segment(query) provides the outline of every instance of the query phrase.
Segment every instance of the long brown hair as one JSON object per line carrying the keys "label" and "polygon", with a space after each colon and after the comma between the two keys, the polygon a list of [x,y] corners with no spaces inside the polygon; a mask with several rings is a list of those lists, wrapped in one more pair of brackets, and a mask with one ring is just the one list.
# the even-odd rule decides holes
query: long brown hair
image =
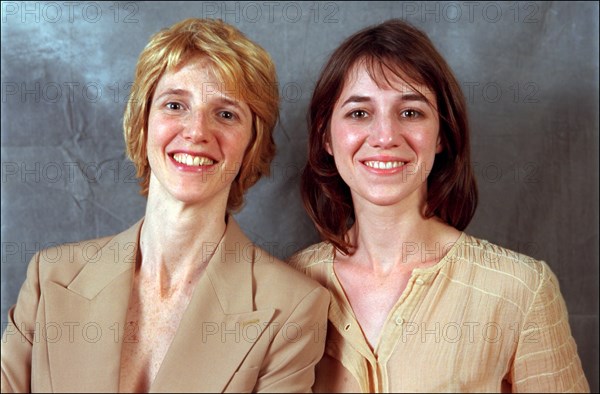
{"label": "long brown hair", "polygon": [[345,235],[355,220],[353,204],[349,188],[339,174],[333,158],[325,149],[330,137],[330,123],[334,107],[343,89],[350,72],[359,61],[364,61],[371,76],[386,74],[375,72],[376,68],[393,72],[401,78],[401,71],[411,79],[425,85],[435,93],[440,123],[440,135],[443,151],[436,155],[433,167],[428,177],[428,191],[425,217],[437,216],[453,227],[462,230],[468,225],[474,214],[477,204],[478,195],[470,158],[469,127],[465,99],[458,83],[450,68],[425,33],[400,20],[390,20],[381,24],[361,30],[345,40],[334,52],[324,67],[314,90],[310,105],[308,120],[310,133],[309,138],[308,161],[302,175],[302,195],[305,207],[322,237],[344,253],[352,253],[353,246]]}

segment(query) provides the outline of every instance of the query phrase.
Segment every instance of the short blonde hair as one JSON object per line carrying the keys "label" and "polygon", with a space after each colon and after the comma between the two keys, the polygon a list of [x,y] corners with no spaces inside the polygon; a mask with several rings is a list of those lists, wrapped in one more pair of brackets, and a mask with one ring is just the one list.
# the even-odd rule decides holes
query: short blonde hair
{"label": "short blonde hair", "polygon": [[191,18],[182,21],[155,34],[140,55],[136,68],[135,79],[124,114],[123,126],[127,154],[136,167],[137,176],[140,180],[141,194],[147,195],[149,188],[150,168],[147,156],[147,141],[148,119],[153,95],[159,80],[165,72],[177,67],[192,56],[201,55],[207,56],[227,87],[233,87],[239,99],[248,105],[252,113],[252,137],[244,156],[239,172],[232,184],[227,205],[227,211],[236,211],[243,205],[245,191],[253,185],[264,175],[269,175],[271,161],[275,154],[275,146],[272,134],[278,118],[279,111],[278,106],[279,98],[276,71],[272,59],[264,49],[244,36],[240,31],[220,20]]}

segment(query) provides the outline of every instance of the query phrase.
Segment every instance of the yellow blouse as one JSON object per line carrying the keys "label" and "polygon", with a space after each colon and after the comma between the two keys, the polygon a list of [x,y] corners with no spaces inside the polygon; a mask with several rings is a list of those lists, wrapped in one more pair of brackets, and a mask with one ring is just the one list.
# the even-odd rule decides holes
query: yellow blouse
{"label": "yellow blouse", "polygon": [[570,331],[566,306],[556,278],[546,263],[462,233],[443,258],[433,267],[414,270],[404,291],[390,312],[383,327],[379,342],[373,351],[368,345],[333,268],[334,248],[330,243],[318,243],[291,257],[291,264],[329,289],[331,297],[325,356],[317,366],[314,392],[474,392],[589,392],[589,386],[582,369],[575,342]]}

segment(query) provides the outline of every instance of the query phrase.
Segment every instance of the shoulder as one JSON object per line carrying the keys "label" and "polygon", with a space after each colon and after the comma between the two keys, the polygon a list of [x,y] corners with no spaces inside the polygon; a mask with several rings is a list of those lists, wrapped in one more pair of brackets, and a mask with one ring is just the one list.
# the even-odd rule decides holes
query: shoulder
{"label": "shoulder", "polygon": [[525,276],[530,275],[534,277],[538,277],[542,274],[546,267],[544,262],[529,256],[498,245],[488,241],[471,235],[465,234],[464,239],[457,251],[457,257],[468,260],[482,267],[493,270],[506,271],[513,273],[518,274],[515,270],[522,269]]}
{"label": "shoulder", "polygon": [[34,255],[30,264],[30,270],[38,270],[39,280],[43,282],[48,280],[64,286],[68,285],[83,269],[87,264],[102,264],[112,267],[117,267],[121,263],[127,263],[134,261],[137,248],[137,239],[142,223],[142,219],[129,228],[117,234],[58,245],[41,250]]}
{"label": "shoulder", "polygon": [[39,271],[40,280],[48,279],[60,283],[69,283],[80,271],[87,263],[92,262],[98,259],[102,253],[108,253],[103,249],[115,235],[62,244],[40,250],[32,259],[31,264],[36,266]]}
{"label": "shoulder", "polygon": [[289,264],[295,268],[302,271],[318,265],[332,262],[334,255],[334,246],[327,242],[319,242],[297,252],[289,258]]}
{"label": "shoulder", "polygon": [[[316,281],[290,266],[290,264],[286,263],[270,254],[262,248],[255,246],[255,253],[254,276],[257,283],[257,290],[263,289],[267,289],[270,294],[278,293],[288,300],[302,298],[315,291],[319,293],[318,298],[328,298],[327,294],[324,288]],[[269,285],[265,286],[260,286],[264,283]]]}
{"label": "shoulder", "polygon": [[476,237],[464,234],[463,241],[459,243],[452,254],[456,268],[453,273],[455,278],[459,276],[470,277],[469,283],[503,295],[511,294],[522,296],[533,296],[547,280],[555,278],[550,268],[545,262]]}
{"label": "shoulder", "polygon": [[39,251],[38,254],[39,261],[48,264],[65,262],[76,263],[87,262],[89,259],[98,254],[115,235],[111,235],[104,237],[66,243],[46,248]]}
{"label": "shoulder", "polygon": [[329,265],[333,263],[334,255],[334,249],[333,245],[327,242],[320,242],[297,252],[289,258],[289,263],[293,268],[316,280],[324,286],[327,286],[328,271]]}

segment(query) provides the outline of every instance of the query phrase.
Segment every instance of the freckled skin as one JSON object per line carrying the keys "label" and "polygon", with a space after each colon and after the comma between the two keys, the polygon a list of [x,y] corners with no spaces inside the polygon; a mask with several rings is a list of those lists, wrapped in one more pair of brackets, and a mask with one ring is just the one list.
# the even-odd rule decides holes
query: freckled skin
{"label": "freckled skin", "polygon": [[[147,152],[151,170],[151,176],[146,214],[140,237],[140,254],[135,272],[126,320],[121,359],[119,390],[123,392],[148,392],[153,383],[188,306],[194,289],[210,258],[204,251],[203,244],[213,245],[219,242],[225,227],[224,218],[230,187],[237,174],[252,133],[252,112],[247,104],[217,90],[208,95],[202,88],[208,86],[223,86],[206,57],[197,56],[161,76],[153,96],[148,122],[148,141]],[[180,152],[189,152],[209,158],[215,162],[210,171],[199,172],[189,167],[185,168],[175,161],[174,155]]]}
{"label": "freckled skin", "polygon": [[[331,122],[331,139],[327,146],[328,153],[332,155],[341,176],[350,189],[357,221],[349,233],[351,242],[357,247],[352,256],[335,255],[334,270],[371,349],[375,349],[388,315],[404,291],[415,268],[427,268],[439,262],[441,255],[430,258],[421,258],[422,253],[405,254],[402,250],[402,238],[400,229],[410,229],[406,238],[419,245],[425,245],[423,250],[435,250],[434,245],[447,243],[457,239],[460,233],[435,218],[424,218],[421,214],[426,203],[427,189],[427,177],[432,167],[437,153],[442,151],[435,94],[425,86],[407,78],[403,80],[391,73],[384,78],[380,76],[380,82],[387,80],[389,84],[375,82],[364,66],[359,63],[351,73],[334,107]],[[375,170],[366,164],[375,161],[382,162],[387,160],[405,164],[397,169]]]}
{"label": "freckled skin", "polygon": [[182,317],[190,301],[193,290],[193,286],[204,271],[202,268],[194,277],[185,281],[185,287],[177,282],[170,287],[158,285],[155,276],[135,275],[131,297],[127,315],[127,327],[123,341],[121,377],[121,386],[124,391],[137,392],[147,392],[159,369],[166,353],[174,337]]}
{"label": "freckled skin", "polygon": [[389,313],[404,291],[414,268],[426,268],[435,265],[440,259],[433,259],[416,263],[402,264],[395,266],[393,270],[383,273],[373,273],[372,269],[361,264],[355,264],[353,258],[336,257],[335,272],[342,284],[349,302],[371,348],[375,349],[382,329]]}

